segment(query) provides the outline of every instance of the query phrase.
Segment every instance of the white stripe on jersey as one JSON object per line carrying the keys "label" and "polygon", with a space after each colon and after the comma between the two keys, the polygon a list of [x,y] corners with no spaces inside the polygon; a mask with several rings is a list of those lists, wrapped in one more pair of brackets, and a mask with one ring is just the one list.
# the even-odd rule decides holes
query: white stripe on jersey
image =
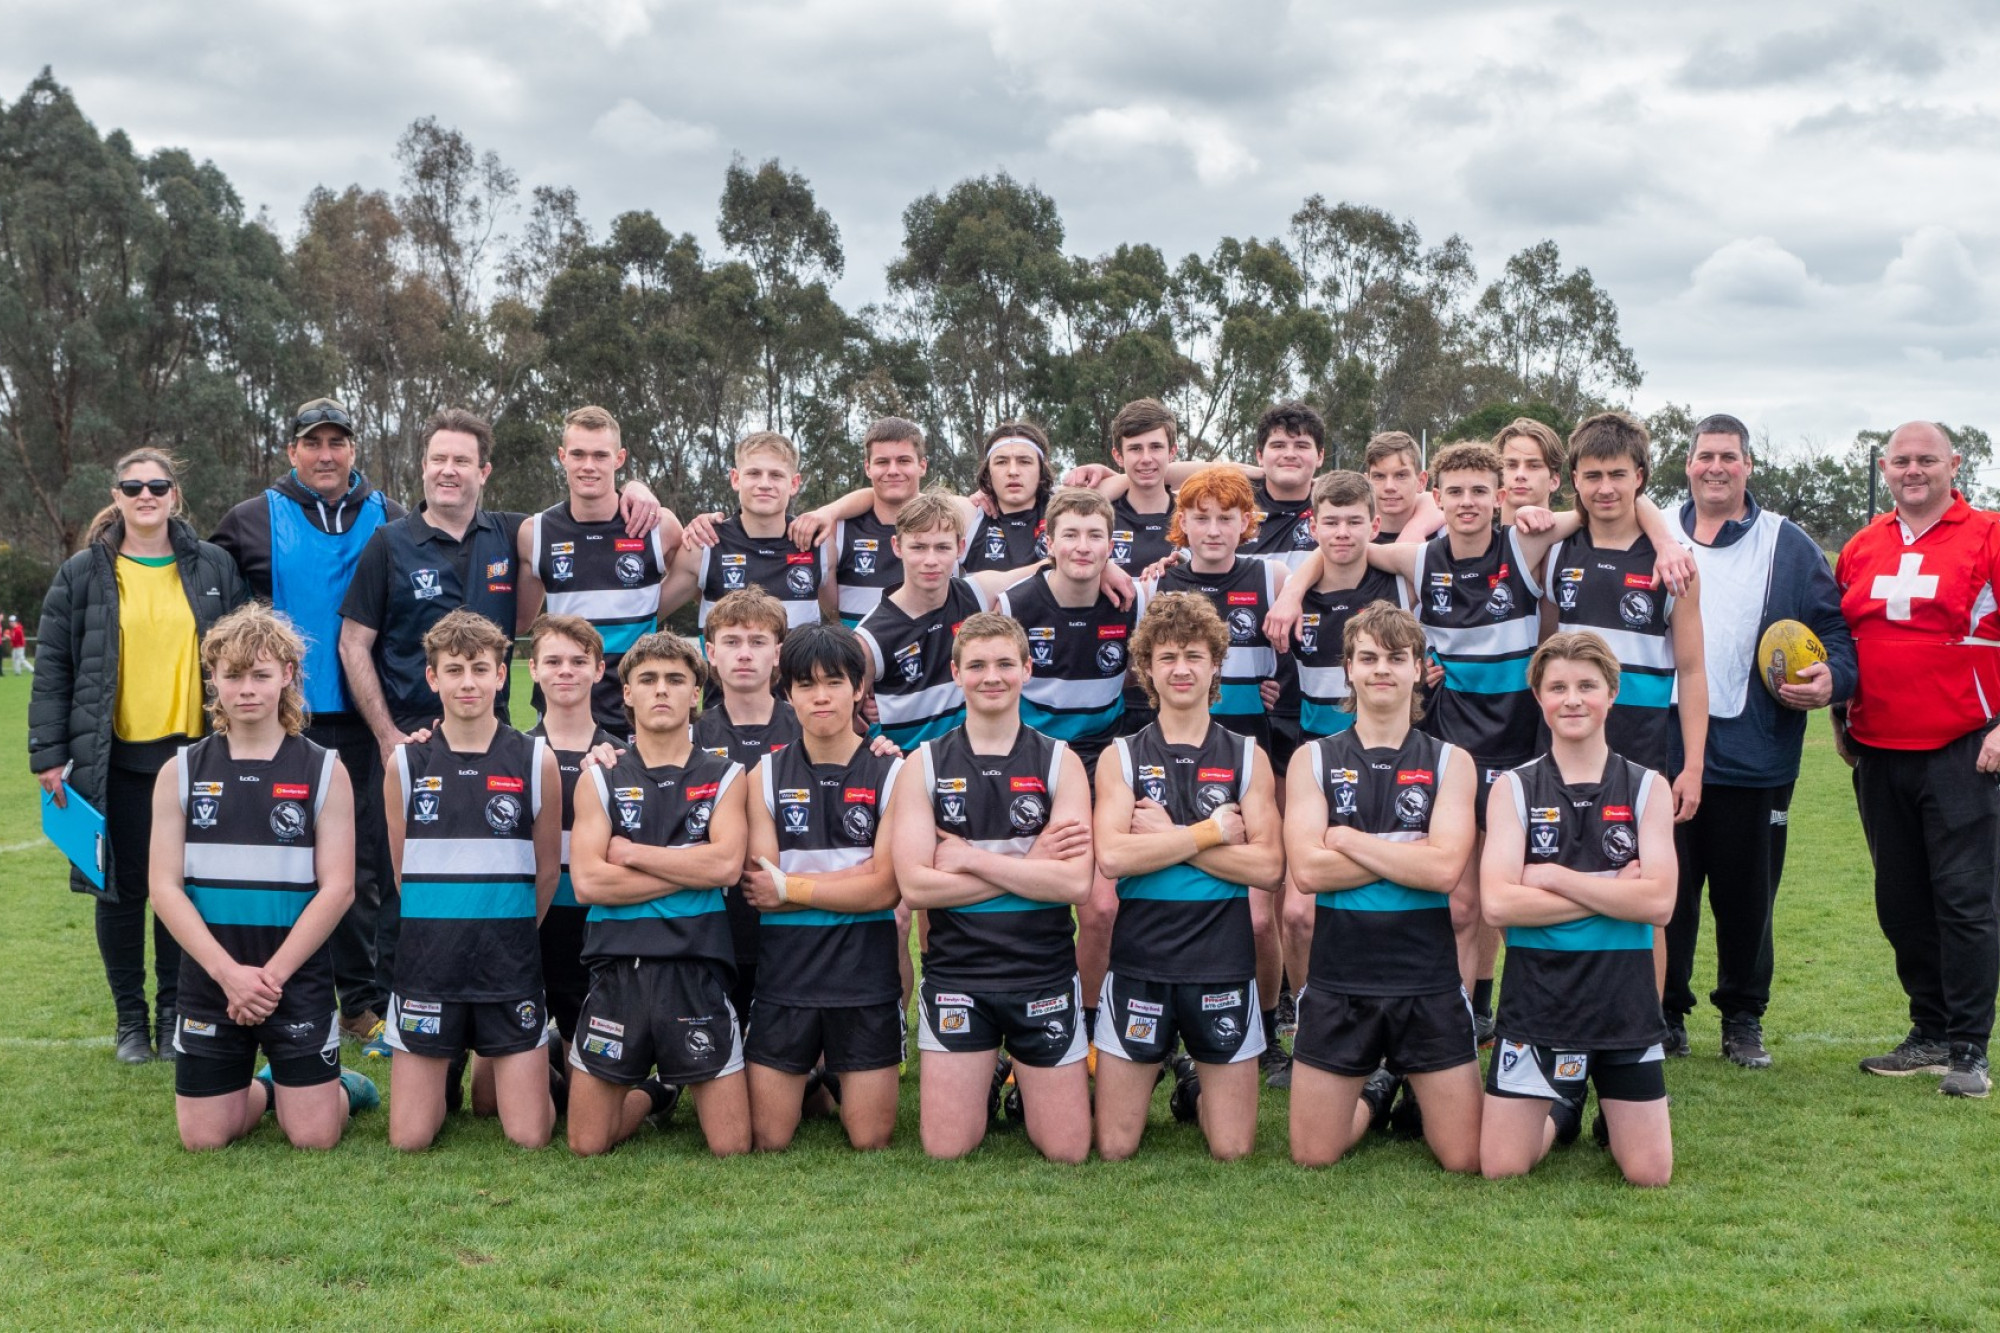
{"label": "white stripe on jersey", "polygon": [[189,842],[185,843],[184,878],[201,881],[239,881],[273,885],[312,885],[316,881],[314,848],[304,846],[246,845]]}
{"label": "white stripe on jersey", "polygon": [[484,875],[514,875],[533,874],[536,868],[533,840],[526,838],[479,838],[463,839],[410,837],[405,842],[403,872],[405,876]]}

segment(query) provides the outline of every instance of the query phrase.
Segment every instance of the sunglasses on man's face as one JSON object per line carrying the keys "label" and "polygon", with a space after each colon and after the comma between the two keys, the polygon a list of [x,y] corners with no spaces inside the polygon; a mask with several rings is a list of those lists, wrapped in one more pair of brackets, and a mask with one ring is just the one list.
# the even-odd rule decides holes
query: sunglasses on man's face
{"label": "sunglasses on man's face", "polygon": [[164,497],[174,489],[175,482],[167,479],[153,479],[145,480],[127,479],[117,482],[117,488],[121,494],[128,498],[136,498],[144,492],[149,492],[156,497]]}
{"label": "sunglasses on man's face", "polygon": [[352,434],[353,426],[351,419],[345,411],[336,407],[316,407],[301,413],[296,419],[294,425],[294,439],[302,436],[320,424],[331,425]]}

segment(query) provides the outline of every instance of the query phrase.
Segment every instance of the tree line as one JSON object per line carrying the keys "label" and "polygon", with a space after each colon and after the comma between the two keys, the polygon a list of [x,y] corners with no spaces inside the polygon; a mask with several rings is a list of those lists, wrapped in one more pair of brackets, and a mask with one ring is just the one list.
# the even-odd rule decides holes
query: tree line
{"label": "tree line", "polygon": [[[596,401],[619,416],[636,471],[678,512],[720,504],[733,441],[752,427],[788,433],[809,457],[809,502],[860,482],[860,431],[880,414],[916,419],[931,435],[934,480],[969,487],[983,430],[1011,416],[1044,423],[1061,461],[1101,460],[1109,421],[1123,401],[1156,395],[1177,410],[1194,457],[1247,457],[1247,430],[1270,401],[1303,397],[1329,422],[1329,462],[1353,466],[1371,433],[1398,428],[1436,441],[1477,434],[1525,412],[1566,430],[1586,412],[1624,401],[1643,381],[1610,294],[1547,239],[1518,252],[1484,281],[1461,237],[1426,243],[1414,223],[1368,205],[1308,197],[1272,237],[1229,238],[1179,259],[1137,242],[1088,259],[1069,253],[1056,201],[1001,170],[910,202],[880,302],[848,310],[831,293],[847,266],[839,227],[803,176],[775,161],[727,166],[715,220],[718,251],[648,209],[623,213],[597,235],[570,187],[523,184],[501,158],[429,116],[413,122],[397,141],[398,189],[314,188],[290,233],[247,209],[221,169],[174,147],[140,155],[122,130],[100,133],[48,69],[0,113],[0,537],[0,602],[72,548],[105,494],[112,459],[139,444],[170,448],[186,462],[186,497],[199,528],[283,468],[287,412],[310,396],[336,396],[355,414],[364,470],[391,495],[417,496],[421,423],[441,404],[470,406],[496,423],[495,507],[537,508],[555,490],[552,447],[565,410]],[[1851,460],[1799,457],[1784,492],[1824,543],[1855,526]],[[1668,451],[1685,443],[1686,407],[1656,413],[1662,497],[1680,485]]]}

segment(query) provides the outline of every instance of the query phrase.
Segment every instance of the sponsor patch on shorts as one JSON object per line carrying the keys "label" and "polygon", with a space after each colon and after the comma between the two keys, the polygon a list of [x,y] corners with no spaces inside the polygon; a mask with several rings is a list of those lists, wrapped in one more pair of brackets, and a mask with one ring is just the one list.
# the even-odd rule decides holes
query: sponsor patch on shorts
{"label": "sponsor patch on shorts", "polygon": [[439,1035],[441,1031],[441,1018],[437,1016],[424,1016],[412,1014],[404,1014],[400,1019],[400,1027],[403,1031],[423,1035]]}
{"label": "sponsor patch on shorts", "polygon": [[183,1019],[181,1031],[186,1035],[205,1036],[213,1036],[216,1032],[216,1024],[212,1022]]}
{"label": "sponsor patch on shorts", "polygon": [[1127,1002],[1126,1007],[1129,1013],[1156,1016],[1164,1014],[1163,1005],[1135,999]]}
{"label": "sponsor patch on shorts", "polygon": [[624,1032],[624,1024],[607,1019],[593,1016],[588,1021],[588,1029],[593,1032],[599,1032],[614,1037],[622,1037]]}
{"label": "sponsor patch on shorts", "polygon": [[939,993],[934,996],[935,1003],[941,1006],[949,1005],[963,1007],[970,1007],[974,1003],[970,996],[954,993]]}
{"label": "sponsor patch on shorts", "polygon": [[969,1011],[966,1007],[942,1007],[938,1011],[938,1027],[941,1032],[952,1033],[965,1031],[969,1024]]}
{"label": "sponsor patch on shorts", "polygon": [[1584,1053],[1568,1052],[1559,1052],[1554,1055],[1552,1076],[1556,1081],[1573,1082],[1583,1079],[1587,1069],[1587,1057]]}
{"label": "sponsor patch on shorts", "polygon": [[410,1000],[398,1000],[398,1007],[402,1012],[410,1013],[441,1014],[441,1003]]}
{"label": "sponsor patch on shorts", "polygon": [[1203,994],[1201,998],[1201,1007],[1204,1012],[1223,1010],[1238,1007],[1243,1003],[1243,992],[1239,989],[1225,992]]}
{"label": "sponsor patch on shorts", "polygon": [[587,1054],[600,1056],[612,1060],[622,1059],[623,1053],[623,1045],[622,1041],[596,1035],[590,1035],[585,1038],[584,1049]]}
{"label": "sponsor patch on shorts", "polygon": [[1070,999],[1067,993],[1029,1002],[1025,1012],[1030,1019],[1067,1011],[1070,1006]]}
{"label": "sponsor patch on shorts", "polygon": [[1159,1021],[1156,1017],[1144,1016],[1133,1016],[1128,1021],[1124,1036],[1127,1041],[1143,1043],[1151,1042],[1155,1036]]}

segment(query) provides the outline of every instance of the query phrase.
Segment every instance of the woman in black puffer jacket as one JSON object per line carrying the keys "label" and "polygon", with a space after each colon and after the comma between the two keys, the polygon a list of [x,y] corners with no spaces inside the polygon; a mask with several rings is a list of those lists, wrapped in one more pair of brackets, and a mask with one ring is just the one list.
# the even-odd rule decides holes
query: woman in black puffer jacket
{"label": "woman in black puffer jacket", "polygon": [[180,951],[163,924],[154,923],[157,1022],[149,1042],[144,963],[152,791],[158,771],[177,748],[206,731],[197,646],[211,624],[245,600],[236,568],[225,551],[199,539],[183,518],[174,461],[159,451],[141,448],[120,459],[114,470],[113,504],[97,515],[82,550],[63,563],[44,601],[29,719],[29,760],[43,787],[61,800],[64,780],[107,819],[106,876],[102,893],[73,869],[70,887],[96,896],[96,934],[117,1013],[117,1058],[132,1064],[152,1058],[155,1040],[160,1058],[171,1059]]}

